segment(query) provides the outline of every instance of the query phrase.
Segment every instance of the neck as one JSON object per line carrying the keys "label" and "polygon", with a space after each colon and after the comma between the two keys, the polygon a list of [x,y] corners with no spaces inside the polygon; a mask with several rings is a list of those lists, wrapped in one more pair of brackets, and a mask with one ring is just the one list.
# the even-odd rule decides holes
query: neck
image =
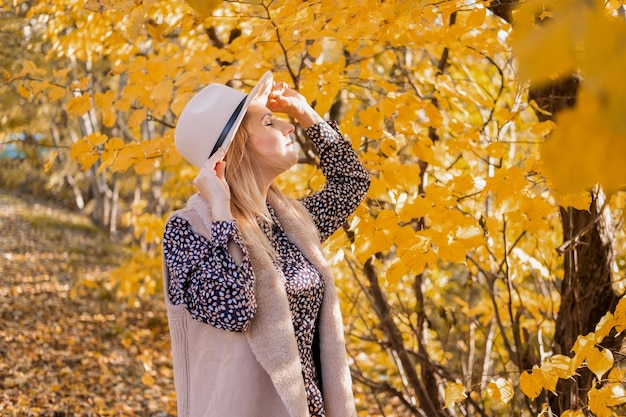
{"label": "neck", "polygon": [[270,175],[266,173],[257,172],[256,177],[255,175],[257,185],[258,185],[260,192],[263,197],[264,201],[266,201],[269,190],[277,175]]}

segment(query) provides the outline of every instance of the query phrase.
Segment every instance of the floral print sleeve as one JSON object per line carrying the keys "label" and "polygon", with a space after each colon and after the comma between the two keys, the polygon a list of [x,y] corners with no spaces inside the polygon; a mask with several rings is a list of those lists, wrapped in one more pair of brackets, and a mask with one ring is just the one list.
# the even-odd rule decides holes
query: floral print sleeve
{"label": "floral print sleeve", "polygon": [[321,191],[305,197],[302,201],[306,208],[310,212],[320,234],[320,238],[323,242],[342,225],[358,206],[364,197],[370,185],[370,177],[353,150],[350,142],[346,141],[342,136],[334,122],[321,122],[308,128],[306,132],[318,150],[321,170],[326,179],[326,185]]}
{"label": "floral print sleeve", "polygon": [[[192,230],[190,223],[184,219],[175,216],[166,224],[163,242],[163,253],[169,273],[168,290],[170,301],[174,304],[184,304],[194,319],[224,330],[241,332],[246,330],[256,310],[256,302],[253,290],[254,276],[246,249],[235,221],[217,221],[212,223],[210,240]],[[226,247],[230,239],[240,246],[244,254],[244,261],[239,265],[233,260]]]}

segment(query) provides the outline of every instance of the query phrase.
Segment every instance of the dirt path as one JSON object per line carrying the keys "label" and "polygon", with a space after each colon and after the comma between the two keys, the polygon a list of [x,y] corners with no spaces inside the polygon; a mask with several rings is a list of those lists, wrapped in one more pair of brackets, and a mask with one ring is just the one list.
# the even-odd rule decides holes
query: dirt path
{"label": "dirt path", "polygon": [[[137,308],[131,308],[123,301],[115,300],[106,285],[111,272],[120,261],[122,250],[82,217],[52,205],[32,199],[14,196],[0,190],[0,416],[175,416],[174,394],[165,314],[160,297]],[[76,286],[80,279],[85,285]]]}

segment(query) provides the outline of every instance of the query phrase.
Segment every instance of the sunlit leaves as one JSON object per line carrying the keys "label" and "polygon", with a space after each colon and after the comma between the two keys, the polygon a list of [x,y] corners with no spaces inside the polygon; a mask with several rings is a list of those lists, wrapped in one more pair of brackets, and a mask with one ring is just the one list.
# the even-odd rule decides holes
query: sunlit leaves
{"label": "sunlit leaves", "polygon": [[623,383],[618,383],[612,382],[599,387],[592,387],[589,392],[589,408],[597,417],[612,417],[616,415],[613,409],[616,406],[626,404],[626,392]]}
{"label": "sunlit leaves", "polygon": [[598,380],[601,380],[603,375],[607,372],[613,367],[614,361],[613,355],[610,350],[606,349],[590,349],[587,353],[586,358],[589,369],[593,372]]}
{"label": "sunlit leaves", "polygon": [[[607,120],[607,110],[605,104],[596,96],[583,88],[576,108],[561,112],[557,120],[557,128],[552,136],[544,146],[542,154],[546,173],[549,177],[557,190],[563,193],[573,193],[593,187],[597,183],[602,184],[606,191],[610,193],[617,191],[626,183],[626,175],[623,170],[620,156],[626,152],[626,130],[620,132],[612,122]],[[567,154],[563,153],[563,149],[567,149]]]}
{"label": "sunlit leaves", "polygon": [[616,331],[621,332],[626,329],[626,297],[623,297],[619,302],[615,310],[613,319],[613,323],[615,327]]}
{"label": "sunlit leaves", "polygon": [[91,96],[88,94],[84,94],[79,96],[72,98],[69,102],[66,109],[69,114],[73,116],[80,116],[87,112],[91,107]]}
{"label": "sunlit leaves", "polygon": [[140,4],[141,4],[141,0],[88,0],[85,4],[85,9],[95,12],[103,12],[109,10],[115,10],[121,12],[127,12],[131,10]]}
{"label": "sunlit leaves", "polygon": [[585,415],[583,411],[581,410],[567,410],[561,414],[561,417],[585,417]]}
{"label": "sunlit leaves", "polygon": [[93,148],[106,142],[107,137],[99,133],[95,133],[85,137],[74,143],[70,152],[70,157],[71,157],[79,162],[85,170],[89,169],[99,158],[98,152]]}
{"label": "sunlit leaves", "polygon": [[490,381],[487,386],[487,391],[490,396],[495,399],[503,405],[508,403],[512,399],[514,395],[514,391],[512,386],[510,382],[503,378],[498,378],[498,379]]}
{"label": "sunlit leaves", "polygon": [[448,384],[445,390],[444,397],[445,407],[448,408],[452,407],[455,403],[463,400],[467,398],[467,394],[466,394],[464,386],[460,383],[456,382],[452,382]]}
{"label": "sunlit leaves", "polygon": [[102,152],[101,157],[101,164],[98,170],[98,173],[101,173],[115,163],[118,151],[124,147],[124,141],[120,138],[112,138],[107,141]]}
{"label": "sunlit leaves", "polygon": [[[612,411],[609,407],[626,403],[623,386],[624,380],[624,375],[616,376],[617,382],[611,378],[603,379],[614,368],[614,357],[611,351],[598,345],[606,336],[611,329],[622,326],[622,322],[613,314],[607,313],[602,319],[594,332],[578,337],[572,349],[573,356],[555,355],[548,357],[540,366],[536,366],[530,371],[524,371],[520,376],[520,387],[526,396],[532,399],[536,398],[543,389],[554,391],[559,379],[566,379],[576,375],[580,366],[586,366],[595,376],[598,383],[603,383],[600,388],[591,388],[589,406],[597,415],[612,416]],[[626,305],[626,298],[622,298],[618,305],[622,310]]]}
{"label": "sunlit leaves", "polygon": [[53,85],[51,85],[49,90],[48,95],[49,100],[53,102],[61,99],[65,97],[68,91],[67,88],[59,86]]}
{"label": "sunlit leaves", "polygon": [[34,76],[36,77],[45,75],[48,71],[46,69],[38,68],[35,63],[29,60],[22,61],[22,67],[21,71],[17,73],[12,77],[13,79],[18,78],[22,78],[28,76]]}
{"label": "sunlit leaves", "polygon": [[156,138],[138,143],[126,143],[119,137],[109,138],[99,133],[94,133],[74,143],[69,156],[78,161],[84,169],[89,169],[96,161],[101,160],[97,173],[100,173],[108,169],[115,171],[125,171],[132,166],[138,175],[146,175],[154,169],[157,163],[157,159],[164,155],[169,155],[166,159],[173,164],[179,161],[180,156],[172,157],[170,147],[164,138]]}
{"label": "sunlit leaves", "polygon": [[578,92],[575,105],[572,109],[561,112],[556,119],[557,127],[544,150],[546,173],[556,189],[564,193],[579,192],[599,183],[610,193],[622,188],[626,182],[626,176],[616,155],[623,154],[626,141],[626,124],[623,117],[623,110],[626,104],[626,91],[619,68],[623,68],[626,63],[626,52],[621,45],[626,34],[626,25],[622,19],[617,19],[610,15],[604,7],[591,7],[581,2],[570,0],[545,2],[533,1],[524,3],[517,14],[518,27],[514,34],[516,52],[520,62],[520,71],[524,77],[536,82],[543,82],[560,77],[566,77],[579,72],[583,83]]}

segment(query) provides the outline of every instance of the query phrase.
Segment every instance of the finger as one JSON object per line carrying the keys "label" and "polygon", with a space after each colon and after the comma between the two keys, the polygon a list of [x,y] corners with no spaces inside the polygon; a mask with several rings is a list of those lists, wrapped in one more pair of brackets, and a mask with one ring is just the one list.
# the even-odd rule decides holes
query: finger
{"label": "finger", "polygon": [[219,179],[224,179],[225,168],[226,166],[226,162],[222,161],[220,161],[215,165],[215,169],[216,175]]}

